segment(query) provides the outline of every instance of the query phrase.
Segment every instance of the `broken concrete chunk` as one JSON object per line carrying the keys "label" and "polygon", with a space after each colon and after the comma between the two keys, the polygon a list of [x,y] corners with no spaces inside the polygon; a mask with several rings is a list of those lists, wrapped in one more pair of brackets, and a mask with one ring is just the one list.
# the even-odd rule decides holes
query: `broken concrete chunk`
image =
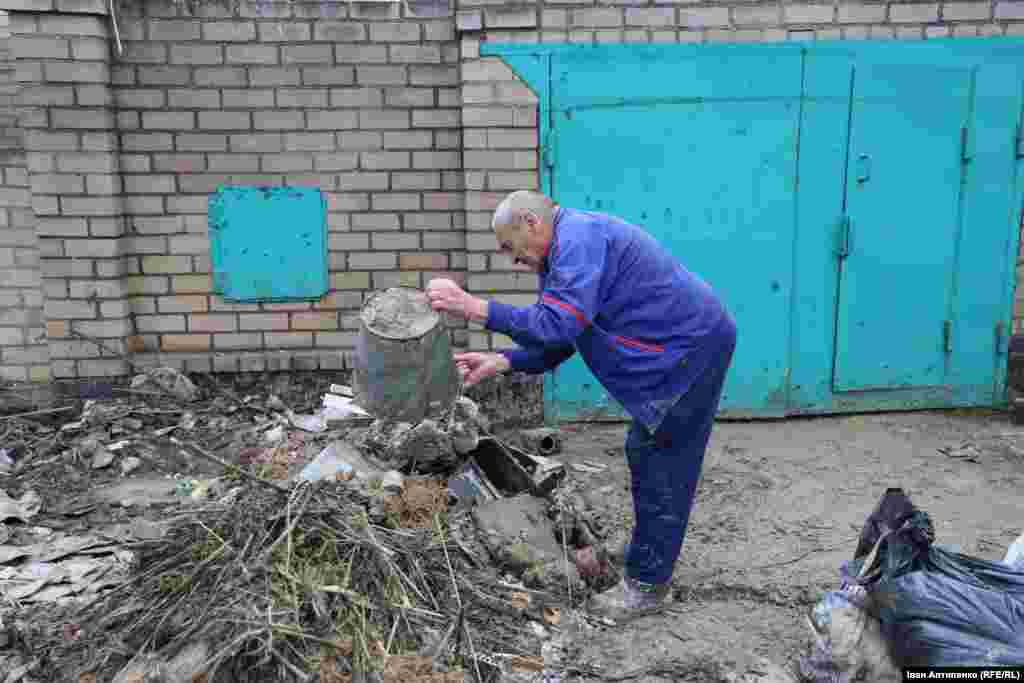
{"label": "broken concrete chunk", "polygon": [[10,519],[17,519],[26,523],[38,514],[42,506],[42,500],[34,490],[28,490],[17,500],[10,497],[7,493],[0,491],[0,522]]}
{"label": "broken concrete chunk", "polygon": [[404,487],[404,475],[395,470],[391,470],[381,475],[381,484],[383,489],[388,492],[397,493],[402,491]]}
{"label": "broken concrete chunk", "polygon": [[532,564],[561,559],[562,550],[555,539],[553,525],[547,514],[547,502],[541,499],[526,494],[511,498],[504,498],[474,509],[472,515],[490,553],[504,566],[520,573]]}
{"label": "broken concrete chunk", "polygon": [[480,438],[478,427],[474,423],[466,421],[454,421],[448,430],[454,450],[460,455],[465,455],[476,449],[479,444]]}
{"label": "broken concrete chunk", "polygon": [[100,446],[92,451],[91,460],[91,465],[92,469],[100,469],[105,468],[112,464],[117,454],[102,446]]}
{"label": "broken concrete chunk", "polygon": [[159,367],[134,377],[131,384],[132,389],[151,391],[155,391],[169,394],[182,401],[187,402],[196,401],[199,397],[199,390],[187,377],[177,370],[167,367]]}
{"label": "broken concrete chunk", "polygon": [[406,422],[400,422],[378,419],[373,422],[363,435],[362,442],[365,447],[379,453],[387,451],[391,446],[393,441],[398,440],[406,432],[412,429],[413,424]]}
{"label": "broken concrete chunk", "polygon": [[122,474],[126,476],[136,470],[141,466],[142,462],[138,457],[127,457],[122,460],[120,464]]}
{"label": "broken concrete chunk", "polygon": [[138,683],[142,681],[158,681],[162,683],[194,683],[205,678],[207,661],[211,654],[211,648],[204,640],[188,645],[171,657],[154,654],[142,655],[119,672],[112,683]]}
{"label": "broken concrete chunk", "polygon": [[393,441],[383,455],[392,466],[397,467],[411,466],[414,471],[430,473],[450,471],[457,463],[458,458],[449,436],[434,420],[423,420],[412,429],[401,433],[398,438]]}
{"label": "broken concrete chunk", "polygon": [[280,425],[272,429],[271,429],[264,434],[264,441],[271,445],[277,445],[284,441],[286,437],[286,433],[284,427]]}
{"label": "broken concrete chunk", "polygon": [[470,423],[475,426],[480,433],[489,433],[490,429],[490,425],[489,421],[474,401],[466,397],[462,396],[455,401],[454,408],[454,421]]}
{"label": "broken concrete chunk", "polygon": [[81,426],[89,425],[94,427],[107,424],[115,420],[123,419],[127,414],[123,407],[116,404],[110,405],[92,400],[88,400],[84,403],[80,419]]}

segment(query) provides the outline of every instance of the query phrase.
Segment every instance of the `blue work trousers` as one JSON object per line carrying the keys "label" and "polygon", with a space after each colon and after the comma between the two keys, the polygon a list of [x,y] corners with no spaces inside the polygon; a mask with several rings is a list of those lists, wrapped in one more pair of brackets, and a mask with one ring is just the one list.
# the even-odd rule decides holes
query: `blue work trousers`
{"label": "blue work trousers", "polygon": [[633,580],[654,584],[664,584],[671,580],[675,563],[681,550],[715,416],[719,405],[723,386],[737,341],[735,324],[727,318],[720,334],[715,335],[715,348],[705,370],[667,413],[654,435],[635,421],[627,434],[625,450],[631,474],[635,526],[625,559],[626,574]]}

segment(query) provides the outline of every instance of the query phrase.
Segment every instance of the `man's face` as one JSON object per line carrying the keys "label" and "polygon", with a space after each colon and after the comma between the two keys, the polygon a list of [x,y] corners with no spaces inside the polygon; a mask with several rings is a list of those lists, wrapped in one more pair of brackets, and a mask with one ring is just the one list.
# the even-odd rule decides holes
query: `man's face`
{"label": "man's face", "polygon": [[520,216],[518,225],[500,226],[495,230],[500,252],[504,254],[517,265],[524,265],[535,272],[540,272],[542,268],[546,249],[541,233],[539,221],[533,214],[527,213]]}

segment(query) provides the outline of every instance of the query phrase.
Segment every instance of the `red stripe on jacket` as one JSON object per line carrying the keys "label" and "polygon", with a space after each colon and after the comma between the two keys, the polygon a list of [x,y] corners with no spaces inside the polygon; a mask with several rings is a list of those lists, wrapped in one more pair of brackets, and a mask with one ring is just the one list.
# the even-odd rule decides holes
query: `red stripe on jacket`
{"label": "red stripe on jacket", "polygon": [[580,311],[570,304],[559,300],[548,294],[543,294],[542,301],[549,304],[554,305],[566,311],[575,317],[580,324],[585,327],[589,324]]}

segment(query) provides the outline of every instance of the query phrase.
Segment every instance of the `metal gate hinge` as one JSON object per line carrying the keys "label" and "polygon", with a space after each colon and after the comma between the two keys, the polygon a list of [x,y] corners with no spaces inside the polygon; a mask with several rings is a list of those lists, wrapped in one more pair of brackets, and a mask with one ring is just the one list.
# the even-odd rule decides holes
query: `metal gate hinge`
{"label": "metal gate hinge", "polygon": [[836,250],[837,256],[841,259],[848,257],[850,252],[850,219],[848,215],[843,215],[839,220],[838,232]]}
{"label": "metal gate hinge", "polygon": [[952,322],[946,319],[943,323],[943,351],[948,354],[952,352]]}
{"label": "metal gate hinge", "polygon": [[554,128],[549,127],[545,135],[542,148],[542,156],[544,165],[548,168],[554,168],[554,156],[555,134]]}
{"label": "metal gate hinge", "polygon": [[961,128],[961,162],[969,162],[971,158],[969,151],[969,128],[965,126]]}

